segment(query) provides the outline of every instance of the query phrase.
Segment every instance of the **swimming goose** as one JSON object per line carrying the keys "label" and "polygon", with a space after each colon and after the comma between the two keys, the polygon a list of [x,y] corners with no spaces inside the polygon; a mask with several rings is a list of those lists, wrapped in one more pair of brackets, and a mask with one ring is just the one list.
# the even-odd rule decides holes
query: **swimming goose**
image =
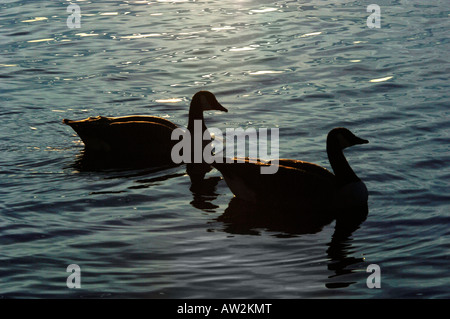
{"label": "swimming goose", "polygon": [[[173,164],[171,157],[171,153],[172,147],[179,142],[171,139],[171,134],[178,126],[170,121],[161,117],[133,115],[134,116],[116,117],[90,117],[86,119],[75,121],[64,119],[63,123],[72,127],[82,140],[85,146],[85,151],[91,155],[111,157],[125,161],[133,159],[139,159],[151,165],[162,164]],[[202,132],[206,131],[206,126],[204,122],[203,112],[209,110],[215,110],[227,112],[227,109],[222,106],[211,92],[205,91],[199,91],[193,97],[190,104],[188,129],[193,133],[190,129],[193,125],[195,120],[200,120],[202,125]]]}
{"label": "swimming goose", "polygon": [[355,145],[369,142],[356,136],[346,128],[333,128],[327,136],[327,154],[334,174],[325,168],[312,163],[289,159],[279,159],[278,170],[273,174],[261,174],[261,166],[271,164],[252,159],[237,159],[232,163],[213,163],[212,165],[221,172],[227,184],[236,197],[258,204],[273,206],[303,207],[307,210],[326,209],[367,205],[368,193],[365,185],[352,170],[343,153],[343,149]]}

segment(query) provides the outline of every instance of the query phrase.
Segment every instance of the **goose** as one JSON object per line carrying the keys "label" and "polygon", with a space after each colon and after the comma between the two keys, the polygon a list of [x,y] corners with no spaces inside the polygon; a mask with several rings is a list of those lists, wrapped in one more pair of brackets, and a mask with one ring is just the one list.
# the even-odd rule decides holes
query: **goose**
{"label": "goose", "polygon": [[325,168],[315,164],[303,161],[290,159],[278,159],[278,170],[273,174],[261,174],[261,165],[271,165],[271,162],[262,162],[257,159],[243,158],[234,158],[232,163],[213,163],[212,165],[221,172],[227,185],[236,197],[255,204],[260,204],[266,207],[274,206],[281,207],[285,206],[294,207],[300,207],[306,210],[329,210],[334,208],[357,207],[367,205],[368,193],[366,186],[354,172],[348,163],[343,153],[345,148],[355,145],[368,143],[366,139],[359,138],[346,128],[339,127],[331,130],[327,137],[326,147],[329,161],[333,170],[334,174]]}
{"label": "goose", "polygon": [[[169,165],[174,164],[171,157],[171,149],[178,141],[171,140],[172,132],[179,127],[169,120],[160,117],[139,115],[131,115],[133,116],[115,117],[106,117],[100,116],[74,121],[67,119],[63,119],[63,123],[70,126],[79,135],[85,146],[85,152],[94,157],[102,156],[108,158],[112,158],[122,162],[130,162],[136,159],[151,165]],[[206,129],[203,116],[203,111],[214,110],[228,112],[228,110],[219,103],[213,93],[206,91],[200,91],[194,94],[190,104],[188,130],[193,133],[193,127],[195,120],[200,120],[202,127],[202,134]]]}

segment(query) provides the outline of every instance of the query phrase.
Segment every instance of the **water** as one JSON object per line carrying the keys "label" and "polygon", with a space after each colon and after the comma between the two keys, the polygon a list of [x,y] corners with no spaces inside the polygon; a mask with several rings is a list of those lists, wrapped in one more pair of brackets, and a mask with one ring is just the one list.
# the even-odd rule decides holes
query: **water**
{"label": "water", "polygon": [[[66,26],[68,1],[1,1],[0,5],[0,97],[1,101],[0,160],[0,297],[269,298],[449,298],[449,252],[449,97],[448,93],[449,1],[376,1],[381,9],[381,29],[368,29],[366,7],[374,1],[154,1],[80,1],[81,29],[71,29]],[[73,131],[61,123],[62,118],[79,119],[97,115],[112,116],[139,114],[163,116],[180,125],[187,126],[187,109],[191,96],[200,89],[210,90],[230,112],[206,114],[207,126],[223,129],[230,127],[280,128],[280,157],[311,161],[330,168],[325,151],[326,134],[331,128],[343,125],[371,143],[346,150],[347,159],[369,188],[369,215],[349,237],[333,240],[335,221],[311,233],[297,234],[268,227],[244,229],[220,220],[233,196],[216,170],[212,171],[204,189],[192,190],[183,166],[167,170],[79,171],[74,164],[84,146]],[[367,266],[375,263],[381,268],[381,289],[367,289]],[[78,264],[81,269],[81,289],[66,288],[68,264]]]}

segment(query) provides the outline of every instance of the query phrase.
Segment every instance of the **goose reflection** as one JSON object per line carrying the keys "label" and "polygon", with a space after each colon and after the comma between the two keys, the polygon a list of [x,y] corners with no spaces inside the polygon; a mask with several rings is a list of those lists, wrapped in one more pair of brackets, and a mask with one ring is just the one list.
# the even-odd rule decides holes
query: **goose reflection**
{"label": "goose reflection", "polygon": [[[335,274],[329,278],[332,278],[352,273],[355,271],[347,267],[365,262],[363,257],[356,258],[349,255],[352,253],[352,235],[366,219],[368,215],[368,205],[350,209],[340,213],[336,219],[335,230],[332,236],[330,243],[328,243],[327,255],[329,259],[328,268],[331,272],[332,270]],[[356,282],[334,281],[326,284],[326,288],[342,288],[348,286]]]}
{"label": "goose reflection", "polygon": [[172,164],[163,164],[158,166],[156,165],[149,166],[145,159],[138,157],[132,158],[118,157],[114,157],[106,155],[98,154],[94,154],[86,150],[82,150],[76,157],[75,161],[72,165],[73,168],[79,171],[95,171],[112,170],[116,171],[127,170],[134,170],[145,169],[153,171],[158,171],[175,167],[178,165]]}
{"label": "goose reflection", "polygon": [[[216,205],[212,202],[218,197],[218,193],[216,191],[216,187],[221,178],[216,176],[211,176],[213,177],[204,178],[191,184],[190,190],[193,196],[193,199],[190,203],[193,207],[207,212],[215,212],[219,206]],[[192,181],[192,176],[190,180]]]}
{"label": "goose reflection", "polygon": [[226,232],[237,234],[259,234],[255,229],[264,229],[272,232],[276,232],[282,234],[277,236],[292,236],[318,232],[326,225],[332,222],[333,218],[330,214],[316,214],[307,212],[300,214],[296,213],[289,207],[279,207],[269,209],[263,206],[254,204],[236,197],[233,197],[225,211],[217,220],[224,223]]}
{"label": "goose reflection", "polygon": [[[352,253],[352,235],[361,225],[366,220],[369,211],[367,204],[343,210],[327,211],[328,212],[304,211],[294,210],[288,207],[278,207],[274,210],[255,205],[234,196],[223,214],[219,216],[216,220],[223,224],[223,231],[233,234],[260,235],[260,230],[274,232],[276,237],[294,237],[302,235],[318,233],[326,226],[335,221],[335,227],[331,240],[328,244],[327,255],[329,260],[328,269],[335,273],[328,278],[331,278],[354,272],[346,267],[364,262],[364,258],[355,258],[349,255]],[[333,279],[333,282],[326,283],[326,288],[336,288],[345,287],[355,282],[339,282]]]}
{"label": "goose reflection", "polygon": [[[109,158],[102,158],[98,156],[91,157],[90,153],[86,153],[84,149],[77,156],[76,160],[71,164],[66,167],[81,172],[91,172],[106,173],[106,175],[102,175],[104,179],[118,179],[122,178],[126,179],[143,177],[134,181],[138,185],[129,186],[128,189],[135,189],[148,188],[168,180],[184,176],[186,173],[177,166],[165,166],[149,167],[146,165],[129,165],[130,161],[125,166],[123,162],[118,162]],[[109,191],[92,192],[92,194],[112,193]]]}

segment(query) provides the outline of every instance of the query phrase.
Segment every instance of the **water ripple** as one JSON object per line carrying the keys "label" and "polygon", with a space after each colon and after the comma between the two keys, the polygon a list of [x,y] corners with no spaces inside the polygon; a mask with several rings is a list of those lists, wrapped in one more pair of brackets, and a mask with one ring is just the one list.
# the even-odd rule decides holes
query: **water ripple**
{"label": "water ripple", "polygon": [[[77,2],[82,11],[82,29],[68,29],[65,5],[20,0],[1,3],[0,94],[2,99],[0,141],[0,242],[6,247],[0,256],[1,297],[27,297],[112,298],[120,296],[154,298],[275,298],[448,297],[448,180],[449,146],[448,121],[448,1],[440,0],[424,4],[405,2],[382,3],[382,29],[368,29],[366,6],[354,1],[313,3],[237,1],[225,2],[159,1]],[[76,134],[60,122],[62,118],[79,119],[97,115],[111,116],[146,114],[166,117],[178,125],[186,126],[189,103],[194,91],[210,89],[229,110],[225,115],[205,114],[208,127],[280,128],[280,156],[311,161],[331,169],[326,154],[326,134],[331,128],[344,125],[371,143],[344,151],[350,163],[369,188],[369,216],[350,236],[339,235],[333,222],[312,233],[300,234],[276,231],[268,227],[244,229],[219,220],[231,204],[232,194],[216,170],[211,171],[206,189],[192,189],[184,167],[165,170],[83,170],[76,164],[83,146]],[[65,269],[70,262],[79,264],[83,273],[83,292],[65,289]],[[379,264],[382,269],[382,289],[374,293],[366,285],[368,263]]]}

